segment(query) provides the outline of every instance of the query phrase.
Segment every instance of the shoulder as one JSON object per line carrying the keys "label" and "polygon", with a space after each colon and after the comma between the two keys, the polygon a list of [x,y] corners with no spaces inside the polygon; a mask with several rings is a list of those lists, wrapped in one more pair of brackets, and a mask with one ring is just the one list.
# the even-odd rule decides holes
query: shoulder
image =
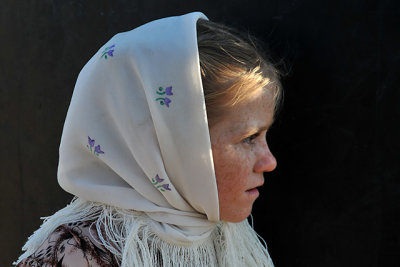
{"label": "shoulder", "polygon": [[96,231],[91,228],[91,221],[86,222],[79,222],[71,223],[59,226],[54,232],[50,234],[44,243],[30,256],[18,263],[17,267],[34,266],[70,266],[83,267],[90,266],[97,267],[109,266],[111,267],[118,266],[112,254],[103,247],[100,243],[95,240],[97,236]]}

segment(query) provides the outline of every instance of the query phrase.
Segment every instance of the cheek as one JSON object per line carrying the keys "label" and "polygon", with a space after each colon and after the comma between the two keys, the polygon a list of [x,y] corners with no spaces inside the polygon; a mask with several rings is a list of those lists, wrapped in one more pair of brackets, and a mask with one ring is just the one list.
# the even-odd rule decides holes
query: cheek
{"label": "cheek", "polygon": [[215,149],[215,154],[213,149],[215,169],[218,190],[220,201],[229,200],[231,201],[238,197],[238,194],[242,193],[246,186],[248,177],[251,175],[252,171],[251,160],[242,153],[237,149],[222,149],[224,150]]}
{"label": "cheek", "polygon": [[253,173],[253,168],[251,157],[242,151],[226,149],[222,150],[213,149],[214,162],[215,168],[219,201],[220,219],[224,221],[233,222],[239,222],[244,220],[251,213],[252,205],[255,199],[250,197],[246,192],[249,188],[249,182]]}

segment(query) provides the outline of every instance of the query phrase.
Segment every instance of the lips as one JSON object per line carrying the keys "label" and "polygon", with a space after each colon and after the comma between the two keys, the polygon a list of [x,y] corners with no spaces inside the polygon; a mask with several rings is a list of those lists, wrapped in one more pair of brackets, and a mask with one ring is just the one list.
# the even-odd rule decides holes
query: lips
{"label": "lips", "polygon": [[246,193],[252,197],[257,197],[259,196],[259,192],[257,188],[252,188],[254,189],[247,190]]}
{"label": "lips", "polygon": [[263,186],[264,182],[263,180],[262,182],[257,185],[255,185],[255,186],[250,188],[247,190],[246,191],[246,192],[249,191],[256,189],[259,187]]}
{"label": "lips", "polygon": [[261,187],[264,183],[264,181],[263,181],[257,185],[256,186],[251,188],[247,190],[246,189],[246,193],[247,193],[252,196],[258,197],[259,194],[258,187]]}

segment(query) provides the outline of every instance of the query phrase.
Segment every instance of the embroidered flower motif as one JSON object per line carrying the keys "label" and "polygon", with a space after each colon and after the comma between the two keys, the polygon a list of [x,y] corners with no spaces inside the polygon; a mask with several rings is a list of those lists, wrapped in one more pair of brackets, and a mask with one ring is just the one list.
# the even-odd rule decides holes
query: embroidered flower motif
{"label": "embroidered flower motif", "polygon": [[[157,94],[161,96],[161,95],[164,96],[164,95],[171,96],[173,95],[172,88],[172,86],[168,86],[168,87],[164,89],[163,87],[159,87],[159,88],[156,92]],[[166,97],[159,97],[154,100],[159,101],[160,105],[164,105],[168,107],[169,109],[169,104],[173,101],[170,98]]]}
{"label": "embroidered flower motif", "polygon": [[171,187],[170,189],[169,184],[163,184],[159,185],[159,183],[162,183],[165,179],[159,177],[158,173],[155,178],[152,178],[152,182],[154,186],[158,189],[163,192],[165,192],[165,190],[171,191]]}
{"label": "embroidered flower motif", "polygon": [[104,154],[104,152],[100,149],[100,145],[97,145],[95,148],[95,152],[98,154]]}
{"label": "embroidered flower motif", "polygon": [[155,181],[156,179],[157,183],[160,183],[164,181],[165,179],[160,178],[158,174],[157,174],[155,178]]}
{"label": "embroidered flower motif", "polygon": [[171,100],[169,98],[165,97],[164,100],[165,105],[169,108],[169,103],[171,103]]}
{"label": "embroidered flower motif", "polygon": [[103,58],[107,59],[109,55],[110,56],[113,57],[114,50],[115,44],[109,47],[106,47],[102,54],[101,58],[105,57]]}
{"label": "embroidered flower motif", "polygon": [[[171,188],[169,188],[169,184],[163,184],[162,187],[166,190],[171,191]],[[162,189],[161,188],[161,190],[162,190]]]}
{"label": "embroidered flower motif", "polygon": [[95,143],[95,139],[91,139],[88,135],[88,143],[87,148],[97,156],[99,156],[99,154],[104,154],[104,151],[101,150],[100,145],[97,145],[93,150],[92,148],[94,147]]}
{"label": "embroidered flower motif", "polygon": [[172,90],[172,86],[170,86],[166,88],[165,91],[166,95],[173,95]]}
{"label": "embroidered flower motif", "polygon": [[88,143],[90,146],[91,149],[94,145],[95,143],[95,140],[90,138],[88,135]]}

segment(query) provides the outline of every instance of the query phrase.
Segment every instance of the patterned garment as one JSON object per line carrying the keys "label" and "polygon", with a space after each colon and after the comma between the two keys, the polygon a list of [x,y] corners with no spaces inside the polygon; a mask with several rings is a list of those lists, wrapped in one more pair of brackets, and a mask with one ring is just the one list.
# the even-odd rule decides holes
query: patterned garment
{"label": "patterned garment", "polygon": [[116,267],[118,265],[113,255],[107,250],[96,240],[93,238],[97,238],[96,230],[90,227],[92,222],[81,222],[71,223],[59,226],[32,255],[22,260],[17,266],[18,267],[35,266],[56,267],[67,267],[71,266],[78,267]]}

